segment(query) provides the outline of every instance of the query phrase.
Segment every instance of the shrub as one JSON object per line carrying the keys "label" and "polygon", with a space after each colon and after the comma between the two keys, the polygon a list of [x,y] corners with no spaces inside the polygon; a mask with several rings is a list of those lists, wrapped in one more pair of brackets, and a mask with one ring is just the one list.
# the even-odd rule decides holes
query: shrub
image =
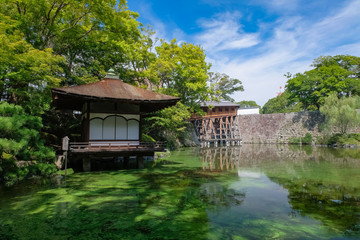
{"label": "shrub", "polygon": [[292,144],[300,144],[300,140],[302,139],[296,137],[292,137],[289,139],[289,143]]}
{"label": "shrub", "polygon": [[289,139],[289,143],[292,144],[308,144],[308,145],[312,144],[312,139],[313,141],[312,135],[310,133],[306,133],[305,137],[292,137]]}
{"label": "shrub", "polygon": [[328,139],[327,143],[328,145],[332,145],[337,144],[335,145],[341,146],[351,144],[359,145],[360,143],[360,134],[348,134],[350,135],[342,134],[334,134]]}
{"label": "shrub", "polygon": [[310,144],[308,145],[312,144],[313,137],[312,136],[310,133],[306,133],[305,137],[301,138],[302,145],[303,144]]}

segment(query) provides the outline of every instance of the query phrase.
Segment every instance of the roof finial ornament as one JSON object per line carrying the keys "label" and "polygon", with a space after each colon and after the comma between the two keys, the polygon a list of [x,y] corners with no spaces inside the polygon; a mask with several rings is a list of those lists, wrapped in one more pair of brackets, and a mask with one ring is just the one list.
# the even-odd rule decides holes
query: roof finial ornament
{"label": "roof finial ornament", "polygon": [[114,79],[119,80],[119,78],[116,74],[114,70],[115,69],[110,68],[107,73],[105,77],[103,78],[106,79]]}

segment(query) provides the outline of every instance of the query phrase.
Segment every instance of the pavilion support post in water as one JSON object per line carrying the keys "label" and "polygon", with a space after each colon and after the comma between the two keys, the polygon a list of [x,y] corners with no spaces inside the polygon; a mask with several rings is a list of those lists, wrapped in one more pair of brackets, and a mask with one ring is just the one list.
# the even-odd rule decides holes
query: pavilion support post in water
{"label": "pavilion support post in water", "polygon": [[87,172],[91,171],[91,159],[89,157],[85,157],[82,159],[83,165],[83,171]]}
{"label": "pavilion support post in water", "polygon": [[143,169],[144,167],[144,157],[142,155],[138,155],[137,158],[137,165],[138,169]]}

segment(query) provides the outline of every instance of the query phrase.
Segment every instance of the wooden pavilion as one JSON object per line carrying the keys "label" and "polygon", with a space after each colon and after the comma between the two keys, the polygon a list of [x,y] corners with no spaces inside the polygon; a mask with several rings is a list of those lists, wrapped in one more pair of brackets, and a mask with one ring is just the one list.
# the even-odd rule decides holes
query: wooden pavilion
{"label": "wooden pavilion", "polygon": [[122,156],[126,159],[130,156],[136,156],[140,168],[142,164],[142,156],[153,156],[155,151],[164,151],[165,145],[159,142],[151,143],[146,143],[141,141],[141,125],[144,114],[174,105],[179,101],[179,98],[174,97],[157,93],[127,84],[121,81],[114,74],[110,73],[101,81],[83,85],[58,88],[52,88],[53,104],[57,109],[64,109],[80,111],[82,115],[82,142],[70,142],[69,147],[69,153],[75,158],[80,156],[84,170],[91,170],[91,158],[108,157],[115,157]]}

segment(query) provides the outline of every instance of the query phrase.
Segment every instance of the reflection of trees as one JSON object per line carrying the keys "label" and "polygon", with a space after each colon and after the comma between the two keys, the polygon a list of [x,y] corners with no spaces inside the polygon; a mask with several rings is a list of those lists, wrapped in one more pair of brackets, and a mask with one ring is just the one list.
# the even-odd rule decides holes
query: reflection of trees
{"label": "reflection of trees", "polygon": [[294,210],[299,211],[302,216],[308,216],[321,221],[326,225],[330,226],[333,231],[340,232],[351,235],[360,235],[360,223],[358,215],[360,211],[359,206],[360,197],[355,195],[351,195],[351,189],[346,189],[344,186],[340,187],[336,185],[323,184],[316,182],[307,182],[306,185],[300,180],[290,182],[289,180],[272,177],[271,180],[281,185],[289,191],[289,202]]}
{"label": "reflection of trees", "polygon": [[359,173],[360,165],[358,149],[339,149],[319,148],[280,145],[243,145],[242,147],[220,148],[209,148],[201,149],[201,156],[204,171],[225,171],[234,169],[249,168],[256,168],[264,173],[273,181],[281,185],[289,191],[289,202],[294,210],[294,214],[298,212],[303,216],[308,216],[321,221],[328,226],[334,231],[360,236],[360,184]]}
{"label": "reflection of trees", "polygon": [[206,183],[201,186],[197,195],[201,200],[204,203],[210,207],[208,208],[214,208],[215,210],[219,209],[219,210],[225,207],[229,207],[239,205],[242,203],[245,197],[245,193],[244,192],[240,192],[234,189],[229,189],[225,187],[219,183]]}
{"label": "reflection of trees", "polygon": [[[266,171],[266,175],[273,181],[281,185],[289,191],[289,202],[294,210],[296,210],[303,216],[308,216],[321,221],[328,226],[334,231],[352,235],[360,235],[360,217],[359,219],[360,208],[359,204],[360,200],[360,185],[351,183],[347,184],[344,178],[343,173],[339,174],[339,170],[332,164],[305,163],[305,166],[292,165],[288,165],[282,168],[275,168]],[[326,172],[326,178],[321,176],[320,170]]]}

